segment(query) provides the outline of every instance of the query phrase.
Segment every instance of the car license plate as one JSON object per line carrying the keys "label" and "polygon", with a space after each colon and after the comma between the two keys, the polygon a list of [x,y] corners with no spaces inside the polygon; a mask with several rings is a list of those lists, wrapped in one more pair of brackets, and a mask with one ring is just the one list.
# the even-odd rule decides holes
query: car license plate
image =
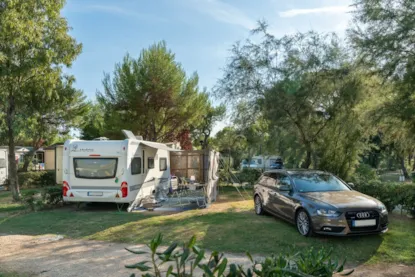
{"label": "car license plate", "polygon": [[360,227],[375,226],[376,224],[376,219],[368,219],[366,220],[356,220],[352,221],[353,228],[354,227]]}
{"label": "car license plate", "polygon": [[103,196],[103,192],[88,192],[88,196]]}

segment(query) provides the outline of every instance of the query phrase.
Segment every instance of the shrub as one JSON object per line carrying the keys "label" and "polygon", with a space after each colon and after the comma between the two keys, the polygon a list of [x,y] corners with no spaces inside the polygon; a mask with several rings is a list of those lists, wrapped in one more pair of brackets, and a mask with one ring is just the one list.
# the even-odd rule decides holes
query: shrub
{"label": "shrub", "polygon": [[20,188],[37,188],[41,187],[54,186],[55,184],[55,171],[32,171],[28,172],[22,172],[18,173],[18,177]]}
{"label": "shrub", "polygon": [[[293,255],[283,255],[267,257],[264,261],[258,262],[254,261],[251,255],[247,253],[248,258],[251,262],[251,266],[245,270],[241,265],[228,264],[228,259],[214,250],[206,261],[205,256],[205,251],[196,245],[196,238],[193,236],[188,243],[183,244],[173,243],[164,252],[157,250],[162,243],[162,236],[160,233],[157,237],[153,238],[148,246],[150,250],[151,261],[143,261],[130,265],[126,265],[126,268],[137,269],[143,272],[147,272],[142,276],[175,276],[179,277],[192,276],[219,276],[240,277],[245,276],[249,277],[254,276],[266,277],[311,276],[329,277],[336,273],[343,272],[344,261],[342,264],[331,260],[331,251],[321,250],[317,252],[312,249],[308,250],[304,253],[300,253]],[[138,255],[147,253],[145,252],[126,249],[130,252]],[[168,264],[168,268],[164,275],[160,267]],[[196,273],[196,270],[202,271],[204,274]],[[342,275],[350,274],[354,271],[350,271]],[[129,276],[135,276],[135,273]]]}
{"label": "shrub", "polygon": [[250,183],[248,184],[252,185],[258,180],[261,175],[261,171],[257,169],[248,168],[244,168],[242,171],[237,174],[237,176],[240,182],[244,183],[245,182]]}
{"label": "shrub", "polygon": [[26,207],[33,211],[41,210],[43,208],[43,204],[42,200],[40,196],[40,192],[37,190],[27,190],[22,193],[22,201]]}
{"label": "shrub", "polygon": [[356,184],[355,189],[358,191],[378,199],[379,200],[384,203],[388,211],[392,211],[397,205],[402,205],[403,208],[411,212],[415,207],[415,184],[403,183],[392,183],[376,181],[369,181],[371,182],[365,183]]}
{"label": "shrub", "polygon": [[351,181],[356,184],[367,183],[371,181],[378,180],[379,180],[379,176],[377,174],[376,169],[372,168],[370,165],[364,164],[360,164],[356,169],[356,170],[352,177],[351,176]]}
{"label": "shrub", "polygon": [[63,201],[62,192],[62,188],[57,186],[53,186],[55,187],[47,187],[42,190],[42,198],[44,203],[50,205],[56,205],[62,202]]}

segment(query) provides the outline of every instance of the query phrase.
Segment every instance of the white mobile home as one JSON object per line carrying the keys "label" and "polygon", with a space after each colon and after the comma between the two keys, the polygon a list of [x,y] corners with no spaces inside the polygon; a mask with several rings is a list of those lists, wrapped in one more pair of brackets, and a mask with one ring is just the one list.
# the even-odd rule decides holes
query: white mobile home
{"label": "white mobile home", "polygon": [[55,176],[56,184],[62,184],[63,180],[62,179],[62,173],[63,151],[63,145],[61,144],[55,144],[45,148],[44,149],[45,170],[55,170]]}
{"label": "white mobile home", "polygon": [[0,186],[4,185],[8,177],[8,151],[5,149],[0,149]]}
{"label": "white mobile home", "polygon": [[93,141],[71,140],[66,141],[63,147],[63,170],[62,174],[63,186],[63,200],[70,202],[102,202],[131,203],[138,198],[142,198],[154,194],[162,182],[170,182],[170,158],[169,151],[176,151],[163,144],[141,140],[129,135],[126,140],[111,140]]}

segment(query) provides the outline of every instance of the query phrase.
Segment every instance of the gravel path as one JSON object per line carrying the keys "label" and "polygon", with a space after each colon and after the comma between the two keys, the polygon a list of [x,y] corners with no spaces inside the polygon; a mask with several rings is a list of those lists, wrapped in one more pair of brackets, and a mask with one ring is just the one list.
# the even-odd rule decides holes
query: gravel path
{"label": "gravel path", "polygon": [[[0,272],[14,272],[23,273],[29,276],[57,276],[61,277],[78,276],[128,276],[137,271],[125,269],[124,265],[142,261],[145,257],[141,256],[141,260],[135,255],[130,253],[123,248],[127,247],[147,251],[146,245],[136,245],[85,240],[76,240],[63,238],[62,236],[51,235],[39,236],[6,235],[0,237]],[[415,267],[411,266],[397,265],[377,265],[375,266],[359,266],[352,276],[362,277],[397,276],[414,276]],[[249,264],[247,257],[230,254],[226,254],[230,263],[242,264],[246,265]]]}

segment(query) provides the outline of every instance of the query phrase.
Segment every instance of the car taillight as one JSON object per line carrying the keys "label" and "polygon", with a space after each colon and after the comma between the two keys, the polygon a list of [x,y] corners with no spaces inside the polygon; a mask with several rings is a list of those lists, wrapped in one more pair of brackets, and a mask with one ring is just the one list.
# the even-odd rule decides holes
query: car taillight
{"label": "car taillight", "polygon": [[127,182],[122,182],[121,185],[121,190],[122,196],[123,198],[127,197],[128,193],[128,186]]}
{"label": "car taillight", "polygon": [[63,186],[62,190],[63,192],[63,196],[66,197],[67,195],[67,193],[70,188],[68,182],[64,181],[63,182]]}

